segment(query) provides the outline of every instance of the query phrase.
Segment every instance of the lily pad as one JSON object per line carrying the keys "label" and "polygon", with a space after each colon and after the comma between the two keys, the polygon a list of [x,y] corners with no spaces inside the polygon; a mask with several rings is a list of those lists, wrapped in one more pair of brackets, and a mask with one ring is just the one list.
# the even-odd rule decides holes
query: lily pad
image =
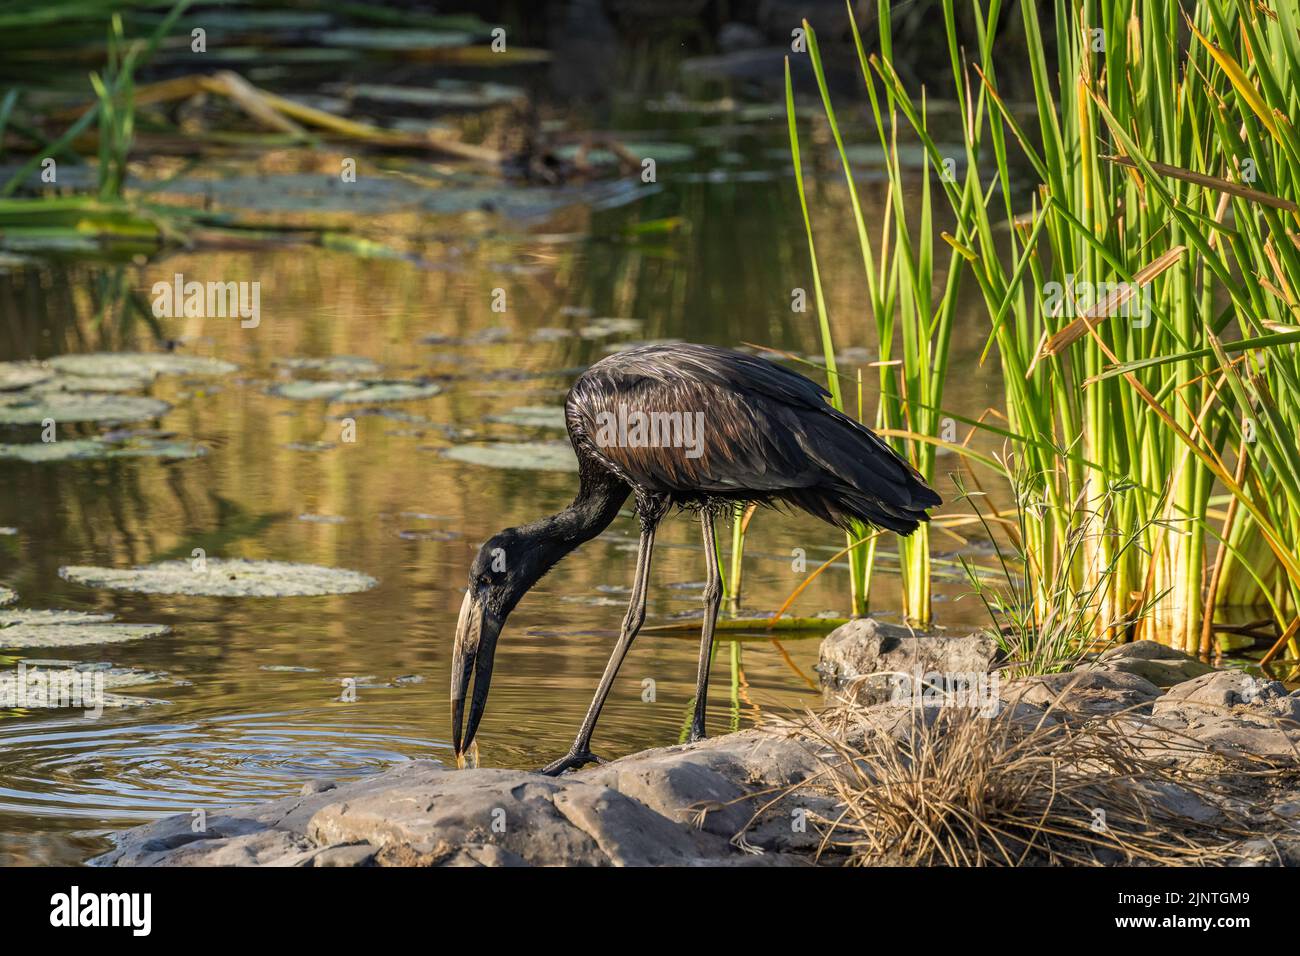
{"label": "lily pad", "polygon": [[34,463],[50,463],[77,460],[147,457],[175,460],[197,458],[207,454],[207,447],[192,442],[151,439],[135,439],[124,442],[116,442],[96,438],[59,441],[12,444],[0,444],[0,459],[11,459]]}
{"label": "lily pad", "polygon": [[299,563],[208,558],[204,570],[196,570],[189,560],[166,561],[130,569],[121,569],[85,566],[67,566],[60,568],[59,574],[64,580],[94,588],[105,588],[142,593],[229,597],[270,597],[311,596],[353,593],[369,590],[379,583],[374,578],[356,571]]}
{"label": "lily pad", "polygon": [[58,623],[21,623],[0,629],[0,647],[34,647],[49,648],[119,643],[164,635],[170,632],[170,626],[154,624],[104,623],[62,624]]}
{"label": "lily pad", "polygon": [[509,412],[488,417],[486,421],[523,427],[558,429],[562,430],[566,428],[565,409],[557,406],[522,406],[511,409]]}
{"label": "lily pad", "polygon": [[442,387],[436,384],[412,381],[310,381],[297,380],[276,385],[269,390],[270,395],[297,400],[323,400],[334,402],[357,404],[395,402],[427,398],[441,393]]}
{"label": "lily pad", "polygon": [[0,586],[0,606],[6,605],[14,602],[17,598],[16,592],[4,586]]}
{"label": "lily pad", "polygon": [[574,472],[578,470],[577,458],[568,443],[524,442],[498,442],[490,443],[457,445],[440,450],[444,456],[460,462],[501,469],[559,471]]}
{"label": "lily pad", "polygon": [[2,362],[0,366],[0,391],[6,391],[26,388],[49,379],[53,376],[53,372],[47,368],[37,363],[19,362]]}
{"label": "lily pad", "polygon": [[334,400],[348,390],[360,388],[359,383],[349,382],[295,380],[274,385],[267,392],[273,396],[290,399],[307,401],[314,400]]}
{"label": "lily pad", "polygon": [[57,370],[72,375],[146,378],[151,379],[158,375],[222,375],[234,372],[239,367],[223,360],[171,353],[102,352],[62,355],[51,359],[49,364]]}
{"label": "lily pad", "polygon": [[128,392],[147,387],[152,381],[152,376],[143,377],[122,375],[98,375],[92,376],[58,373],[31,388],[29,392],[38,393],[57,391],[72,392]]}
{"label": "lily pad", "polygon": [[380,369],[379,364],[369,358],[349,355],[341,355],[322,358],[293,358],[278,360],[274,363],[281,367],[297,370],[308,370],[328,374],[344,374],[358,376],[372,375],[378,373]]}
{"label": "lily pad", "polygon": [[71,672],[94,675],[96,681],[102,680],[104,688],[118,688],[160,683],[170,679],[164,673],[145,670],[138,668],[115,666],[110,662],[84,662],[51,660],[25,659],[19,662],[26,667],[29,678],[33,673],[57,674],[61,672]]}
{"label": "lily pad", "polygon": [[115,615],[107,612],[85,612],[72,610],[54,609],[33,610],[27,609],[0,610],[0,628],[23,624],[42,626],[57,624],[80,624],[107,623],[115,620]]}
{"label": "lily pad", "polygon": [[270,394],[306,402],[312,401],[345,402],[351,405],[366,405],[373,402],[408,402],[418,398],[429,398],[442,392],[442,386],[431,382],[409,381],[288,381],[271,387]]}
{"label": "lily pad", "polygon": [[80,422],[127,422],[153,419],[165,414],[171,407],[167,402],[152,398],[102,393],[53,392],[45,394],[11,393],[0,394],[0,425],[20,425],[39,424],[49,418],[59,423]]}
{"label": "lily pad", "polygon": [[335,400],[344,403],[375,403],[404,401],[422,399],[438,395],[442,392],[442,386],[433,383],[393,381],[367,383],[365,387],[355,391],[350,391]]}
{"label": "lily pad", "polygon": [[[109,662],[80,663],[75,661],[23,659],[21,663],[26,692],[23,706],[32,709],[74,709],[85,710],[100,707],[109,709],[167,704],[162,700],[111,693],[106,690],[158,683],[167,679],[164,674],[126,667],[117,667]],[[13,675],[0,674],[12,680],[19,674],[16,668]]]}

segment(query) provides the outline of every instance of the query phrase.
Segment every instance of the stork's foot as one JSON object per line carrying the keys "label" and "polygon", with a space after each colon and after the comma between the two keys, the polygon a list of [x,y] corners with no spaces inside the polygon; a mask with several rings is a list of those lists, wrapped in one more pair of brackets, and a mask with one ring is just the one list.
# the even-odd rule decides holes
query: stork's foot
{"label": "stork's foot", "polygon": [[587,750],[572,752],[540,769],[538,772],[550,776],[557,776],[571,769],[576,769],[591,763],[606,763],[606,761]]}
{"label": "stork's foot", "polygon": [[696,743],[707,738],[705,727],[705,718],[703,714],[697,711],[693,718],[687,740],[690,743]]}

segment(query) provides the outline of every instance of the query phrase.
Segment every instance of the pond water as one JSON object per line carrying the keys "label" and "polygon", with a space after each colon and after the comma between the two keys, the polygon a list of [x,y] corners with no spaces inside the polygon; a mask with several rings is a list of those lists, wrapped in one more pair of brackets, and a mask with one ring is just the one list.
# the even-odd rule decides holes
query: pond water
{"label": "pond water", "polygon": [[[111,612],[121,621],[170,625],[166,635],[104,646],[0,650],[0,668],[30,657],[106,663],[160,675],[120,692],[165,702],[111,711],[92,721],[72,712],[0,712],[0,863],[75,863],[110,846],[111,831],[166,814],[287,796],[315,777],[354,778],[414,757],[451,761],[447,694],[452,637],[469,562],[486,536],[563,507],[576,489],[572,472],[494,466],[447,455],[461,444],[562,441],[554,413],[576,371],[631,340],[679,339],[735,346],[747,342],[808,356],[819,352],[815,313],[791,311],[791,290],[812,287],[781,109],[762,105],[720,114],[621,110],[615,123],[627,141],[671,144],[652,184],[624,181],[563,189],[510,187],[433,169],[416,181],[386,175],[355,195],[339,188],[335,158],[286,152],[271,161],[212,161],[159,196],[291,222],[334,222],[402,254],[369,256],[303,243],[224,244],[115,265],[49,259],[0,271],[0,360],[159,347],[159,334],[181,355],[218,358],[239,367],[226,375],[163,375],[132,393],[166,400],[172,410],[144,424],[206,447],[196,459],[121,458],[40,463],[0,460],[0,582],[19,594],[15,607]],[[482,765],[534,768],[565,752],[585,711],[618,629],[635,558],[636,523],[627,515],[549,574],[515,611],[503,636],[479,742]],[[367,592],[325,597],[231,598],[148,595],[86,587],[60,578],[63,565],[129,566],[191,556],[197,548],[210,557],[306,562],[364,572],[380,582]],[[698,633],[650,629],[637,640],[596,731],[595,750],[606,757],[679,741],[690,714]],[[719,732],[816,702],[817,632],[721,639],[711,682],[709,728]],[[812,200],[832,322],[852,370],[871,358],[859,255],[839,176],[822,142]],[[750,525],[742,615],[772,611],[805,576],[793,560],[801,548],[811,569],[843,546],[842,535],[810,518],[761,512]],[[132,319],[123,298],[134,294],[148,309],[154,283],[185,279],[260,282],[260,323],[252,329],[231,318]],[[679,516],[663,526],[652,575],[648,626],[698,615],[704,566],[696,524]],[[997,369],[978,365],[988,320],[972,299],[956,330],[946,405],[974,418],[999,400]],[[437,395],[376,405],[287,398],[272,391],[292,380],[349,378],[427,380]],[[952,630],[985,623],[951,559],[981,550],[980,542],[936,531],[936,620]],[[835,566],[800,596],[796,614],[847,613],[847,573]],[[899,590],[885,554],[872,605],[886,615],[899,607]],[[375,367],[293,368],[286,361],[340,356],[367,358]],[[883,196],[867,150],[860,186],[877,222]],[[1,442],[39,441],[38,426],[0,428]],[[61,440],[103,434],[101,425],[60,425]],[[940,457],[940,492],[950,500],[955,459]],[[874,369],[865,368],[866,402],[874,408]],[[563,468],[564,453],[543,456]]]}

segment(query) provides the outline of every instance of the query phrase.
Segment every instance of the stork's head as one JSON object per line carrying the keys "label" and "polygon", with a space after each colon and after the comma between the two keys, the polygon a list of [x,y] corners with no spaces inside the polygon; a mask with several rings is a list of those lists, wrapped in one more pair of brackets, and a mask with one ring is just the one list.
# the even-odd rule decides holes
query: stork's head
{"label": "stork's head", "polygon": [[[481,548],[470,570],[468,587],[461,608],[455,636],[451,668],[451,702],[453,743],[458,759],[474,739],[488,697],[496,645],[507,617],[535,579],[530,572],[532,550],[516,529],[507,529],[488,540]],[[466,696],[473,677],[473,689],[468,721],[462,734]]]}

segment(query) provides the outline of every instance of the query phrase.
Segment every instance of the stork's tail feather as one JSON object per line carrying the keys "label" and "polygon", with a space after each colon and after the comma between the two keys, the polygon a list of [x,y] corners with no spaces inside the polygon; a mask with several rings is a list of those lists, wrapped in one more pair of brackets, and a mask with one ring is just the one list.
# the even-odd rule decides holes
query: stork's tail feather
{"label": "stork's tail feather", "polygon": [[788,494],[790,503],[833,525],[850,530],[855,522],[891,531],[907,536],[915,532],[921,523],[930,519],[923,507],[905,508],[889,505],[864,495],[850,487],[802,489]]}
{"label": "stork's tail feather", "polygon": [[930,520],[926,509],[942,505],[942,499],[913,467],[872,431],[847,416],[835,415],[818,424],[826,433],[811,442],[809,448],[826,472],[826,481],[815,487],[802,490],[796,503],[821,518],[846,529],[855,521],[907,535],[915,532],[921,523]]}

